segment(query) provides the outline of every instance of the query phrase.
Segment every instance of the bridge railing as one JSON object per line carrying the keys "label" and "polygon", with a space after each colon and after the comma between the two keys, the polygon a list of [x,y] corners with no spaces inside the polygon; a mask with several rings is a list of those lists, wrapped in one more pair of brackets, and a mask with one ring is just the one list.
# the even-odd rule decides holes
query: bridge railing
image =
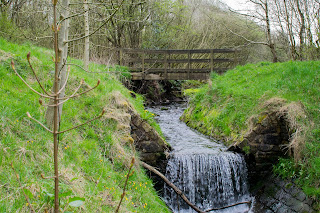
{"label": "bridge railing", "polygon": [[[195,79],[204,80],[209,78],[211,72],[216,72],[221,73],[235,66],[238,62],[236,55],[239,51],[235,49],[206,49],[180,50],[176,49],[160,50],[136,49],[120,49],[119,60],[121,65],[125,65],[128,66],[132,74],[132,80],[186,80]],[[224,56],[233,54],[232,58]]]}

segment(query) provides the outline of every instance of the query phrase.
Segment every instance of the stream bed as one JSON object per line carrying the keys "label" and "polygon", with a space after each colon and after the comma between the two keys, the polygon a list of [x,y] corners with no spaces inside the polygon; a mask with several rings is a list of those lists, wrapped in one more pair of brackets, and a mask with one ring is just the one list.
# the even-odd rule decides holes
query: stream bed
{"label": "stream bed", "polygon": [[[255,200],[249,193],[249,186],[247,182],[247,171],[246,164],[243,157],[238,154],[226,151],[227,147],[218,141],[212,139],[190,128],[179,119],[186,107],[179,104],[173,104],[175,105],[150,107],[149,110],[156,114],[156,118],[168,143],[171,145],[173,150],[170,155],[166,170],[166,177],[174,184],[183,191],[187,198],[200,209],[205,210],[216,208],[220,208],[242,202]],[[169,187],[165,183],[164,188],[163,198],[174,213],[191,213],[195,212]],[[230,213],[236,213],[253,212],[252,209],[253,204],[241,204],[235,206],[219,210],[214,210],[209,212]]]}

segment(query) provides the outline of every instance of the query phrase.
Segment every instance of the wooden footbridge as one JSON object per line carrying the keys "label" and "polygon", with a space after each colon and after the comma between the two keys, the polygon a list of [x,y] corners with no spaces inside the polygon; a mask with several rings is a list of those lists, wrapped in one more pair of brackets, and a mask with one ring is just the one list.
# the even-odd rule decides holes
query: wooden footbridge
{"label": "wooden footbridge", "polygon": [[240,51],[233,49],[200,49],[180,50],[174,49],[160,50],[138,49],[120,49],[119,59],[120,65],[128,66],[132,75],[132,80],[205,80],[209,78],[211,72],[223,73],[227,70],[233,68],[238,62],[236,54]]}

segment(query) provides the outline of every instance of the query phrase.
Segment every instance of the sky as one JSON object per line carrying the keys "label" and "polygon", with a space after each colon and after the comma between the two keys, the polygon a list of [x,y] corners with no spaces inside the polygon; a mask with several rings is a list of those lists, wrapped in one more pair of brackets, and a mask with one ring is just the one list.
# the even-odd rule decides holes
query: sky
{"label": "sky", "polygon": [[248,6],[248,2],[246,5],[247,0],[221,0],[219,1],[226,4],[233,9],[238,10],[244,9]]}

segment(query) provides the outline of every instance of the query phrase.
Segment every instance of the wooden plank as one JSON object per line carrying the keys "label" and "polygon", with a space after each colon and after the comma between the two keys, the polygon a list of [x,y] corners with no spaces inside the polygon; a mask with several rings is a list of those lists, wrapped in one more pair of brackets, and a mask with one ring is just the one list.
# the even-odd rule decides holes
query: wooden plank
{"label": "wooden plank", "polygon": [[166,78],[160,74],[147,74],[144,76],[143,77],[142,73],[131,73],[132,78],[130,79],[133,80],[205,80],[209,78],[210,74],[208,73],[193,73],[189,78],[187,73],[168,73],[168,77]]}
{"label": "wooden plank", "polygon": [[[188,73],[188,71],[189,69],[180,68],[174,69],[171,68],[170,71],[168,68],[167,73]],[[145,71],[149,73],[164,73],[164,68],[146,68]],[[205,73],[209,73],[211,72],[211,68],[203,68],[199,69],[190,69],[190,72],[193,73],[201,73],[201,72]],[[231,68],[214,68],[213,71],[216,72],[223,72],[230,69]],[[140,68],[134,68],[129,70],[132,72],[142,72],[142,69]]]}
{"label": "wooden plank", "polygon": [[122,48],[123,52],[130,53],[139,53],[158,54],[162,54],[166,53],[175,54],[188,54],[189,52],[193,54],[207,53],[211,53],[212,50],[213,52],[214,53],[233,53],[239,51],[236,49],[192,49],[188,50],[182,49],[172,49],[162,50],[144,49],[130,49]]}

